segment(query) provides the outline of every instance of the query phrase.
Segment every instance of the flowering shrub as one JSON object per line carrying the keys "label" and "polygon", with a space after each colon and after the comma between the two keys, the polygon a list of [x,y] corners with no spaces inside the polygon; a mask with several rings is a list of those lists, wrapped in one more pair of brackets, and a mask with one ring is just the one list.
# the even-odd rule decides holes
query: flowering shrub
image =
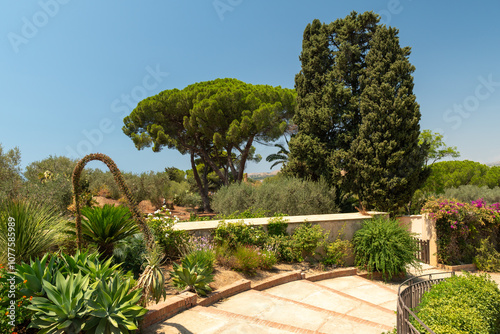
{"label": "flowering shrub", "polygon": [[164,248],[167,257],[171,259],[180,257],[182,248],[189,240],[189,233],[186,231],[182,231],[174,230],[173,227],[179,221],[178,217],[172,215],[165,205],[161,209],[157,210],[146,218],[146,222],[153,232],[156,242],[160,244]]}
{"label": "flowering shrub", "polygon": [[[0,333],[11,333],[15,331],[15,328],[25,327],[26,323],[31,319],[33,312],[27,309],[28,306],[33,297],[22,295],[20,292],[21,288],[28,282],[22,280],[7,272],[3,265],[0,265]],[[11,286],[11,280],[13,284]]]}
{"label": "flowering shrub", "polygon": [[422,209],[422,213],[428,213],[431,219],[435,219],[436,223],[438,250],[438,259],[441,263],[452,265],[463,263],[472,263],[474,257],[481,240],[489,236],[493,236],[493,239],[497,240],[499,236],[500,216],[500,203],[488,205],[481,199],[467,203],[463,203],[453,200],[439,198],[428,201]]}
{"label": "flowering shrub", "polygon": [[193,263],[197,263],[200,267],[201,266],[208,268],[211,273],[213,271],[216,258],[215,250],[212,241],[206,236],[201,237],[191,237],[186,245],[185,251],[183,249],[184,257]]}

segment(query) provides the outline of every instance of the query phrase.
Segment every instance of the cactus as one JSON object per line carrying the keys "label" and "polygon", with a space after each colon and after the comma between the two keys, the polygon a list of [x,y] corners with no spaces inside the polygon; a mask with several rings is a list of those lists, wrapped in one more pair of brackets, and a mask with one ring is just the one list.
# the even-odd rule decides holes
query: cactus
{"label": "cactus", "polygon": [[79,183],[80,177],[84,167],[89,161],[98,160],[106,164],[113,176],[115,181],[126,198],[133,215],[139,228],[144,235],[147,247],[150,251],[154,243],[154,236],[145,221],[142,214],[138,208],[137,203],[126,184],[121,173],[113,160],[106,155],[99,153],[89,154],[82,158],[77,164],[74,169],[72,177],[73,189],[75,199],[76,219],[77,246],[81,250],[82,242],[81,222],[80,201],[79,195],[81,191]]}

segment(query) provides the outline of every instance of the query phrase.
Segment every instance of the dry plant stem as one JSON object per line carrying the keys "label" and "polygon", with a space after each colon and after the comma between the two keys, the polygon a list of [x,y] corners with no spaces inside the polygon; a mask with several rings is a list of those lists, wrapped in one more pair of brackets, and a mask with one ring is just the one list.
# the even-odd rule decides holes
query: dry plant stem
{"label": "dry plant stem", "polygon": [[82,245],[80,202],[79,196],[81,191],[79,184],[81,174],[86,164],[91,161],[98,160],[106,164],[113,176],[116,183],[121,191],[125,196],[128,202],[131,211],[141,231],[144,235],[146,242],[147,249],[151,249],[154,243],[154,237],[139,210],[136,202],[125,182],[120,171],[112,159],[106,155],[99,153],[89,154],[80,160],[75,167],[72,177],[73,189],[75,199],[76,219],[76,228],[78,249],[81,249]]}

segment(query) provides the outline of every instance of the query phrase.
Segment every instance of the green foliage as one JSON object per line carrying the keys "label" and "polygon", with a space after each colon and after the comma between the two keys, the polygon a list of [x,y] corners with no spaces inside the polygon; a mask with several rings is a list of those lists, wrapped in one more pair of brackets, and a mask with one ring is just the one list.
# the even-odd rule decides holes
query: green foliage
{"label": "green foliage", "polygon": [[314,225],[307,223],[302,224],[293,231],[292,238],[297,249],[301,250],[302,256],[304,258],[315,255],[317,248],[321,247],[328,238],[329,232],[325,233],[324,232],[320,225]]}
{"label": "green foliage", "polygon": [[116,244],[113,253],[113,263],[117,264],[121,264],[122,270],[126,272],[131,271],[135,279],[137,279],[142,270],[145,265],[145,261],[146,247],[143,236],[142,234],[136,234],[126,238]]}
{"label": "green foliage", "polygon": [[270,169],[279,164],[286,164],[288,160],[289,151],[285,148],[283,144],[275,144],[274,146],[281,149],[277,152],[278,153],[268,155],[266,158],[267,163],[268,162],[275,162],[271,165]]}
{"label": "green foliage", "polygon": [[167,257],[171,259],[179,258],[184,245],[188,242],[190,237],[188,231],[176,230],[173,229],[174,225],[178,222],[178,217],[172,217],[170,211],[165,207],[163,207],[147,217],[146,222],[153,232],[157,243],[163,248]]}
{"label": "green foliage", "polygon": [[184,181],[185,179],[185,172],[175,167],[167,167],[169,168],[165,168],[165,172],[167,175],[170,181],[173,181],[179,183]]}
{"label": "green foliage", "polygon": [[211,290],[209,283],[213,281],[212,267],[211,269],[203,263],[193,261],[189,258],[184,258],[180,265],[176,263],[173,264],[173,271],[169,273],[171,274],[173,285],[179,289],[183,289],[194,292],[202,296],[206,296]]}
{"label": "green foliage", "polygon": [[87,301],[91,299],[94,292],[94,287],[89,286],[89,276],[83,276],[79,273],[75,275],[69,275],[65,277],[60,273],[56,273],[55,285],[46,281],[42,281],[43,288],[46,293],[46,297],[33,297],[31,305],[27,308],[36,312],[28,328],[40,328],[39,333],[63,333],[78,334],[86,325],[87,318],[90,310]]}
{"label": "green foliage", "polygon": [[436,220],[437,247],[438,261],[443,264],[452,265],[467,263],[472,263],[481,240],[489,236],[493,237],[492,241],[498,244],[500,225],[500,204],[486,205],[481,199],[470,203],[463,203],[442,198],[429,200],[423,208],[422,212],[429,214],[429,217]]}
{"label": "green foliage", "polygon": [[5,153],[0,143],[0,202],[8,198],[12,199],[18,196],[22,185],[22,181],[20,169],[21,155],[18,147],[13,148],[6,152]]}
{"label": "green foliage", "polygon": [[287,221],[289,221],[282,216],[280,217],[274,217],[268,220],[267,228],[267,232],[269,236],[284,236],[288,234],[287,231],[288,224]]}
{"label": "green foliage", "polygon": [[261,226],[252,226],[244,223],[244,221],[234,222],[230,222],[220,221],[214,232],[214,240],[217,245],[227,244],[232,250],[236,249],[240,245],[250,245],[261,246],[265,244],[267,237],[267,235]]}
{"label": "green foliage", "polygon": [[336,194],[334,189],[329,187],[323,179],[317,182],[303,180],[296,178],[279,178],[271,182],[264,182],[262,185],[255,187],[246,183],[236,184],[221,188],[218,192],[214,194],[212,201],[212,207],[218,212],[224,215],[228,215],[236,211],[242,211],[249,210],[256,211],[257,209],[269,212],[270,215],[278,214],[295,215],[301,215],[331,213],[335,213],[340,211],[335,203]]}
{"label": "green foliage", "polygon": [[61,237],[61,233],[65,231],[65,221],[55,209],[45,204],[36,202],[32,200],[16,200],[8,199],[0,203],[0,247],[5,250],[0,253],[0,263],[7,264],[7,247],[15,249],[15,255],[16,263],[27,262],[30,258],[34,258],[42,255],[52,247],[57,245]]}
{"label": "green foliage", "polygon": [[87,302],[90,309],[89,318],[85,324],[85,332],[90,334],[113,333],[134,333],[138,328],[136,320],[146,314],[148,310],[140,306],[136,305],[141,297],[140,291],[137,290],[129,293],[131,286],[130,280],[124,280],[120,277],[114,277],[107,282],[101,281],[97,283],[96,289],[97,293],[95,299]]}
{"label": "green foliage", "polygon": [[278,260],[285,262],[301,262],[304,260],[302,256],[302,250],[298,248],[292,236],[287,236],[282,235],[278,236],[273,236],[269,237],[266,246],[274,251]]}
{"label": "green foliage", "polygon": [[324,254],[321,261],[324,265],[328,265],[337,267],[341,267],[345,266],[346,262],[346,258],[352,253],[353,245],[349,240],[342,240],[343,231],[346,225],[344,224],[342,228],[339,232],[336,239],[332,242],[326,242],[324,248]]}
{"label": "green foliage", "polygon": [[[304,29],[301,59],[302,68],[295,78],[298,100],[293,122],[299,130],[289,141],[289,161],[283,170],[285,174],[315,180],[325,178],[329,184],[342,187],[344,193],[355,193],[365,208],[376,207],[385,210],[393,210],[407,203],[425,177],[422,170],[426,153],[424,148],[418,144],[420,112],[413,93],[413,79],[411,75],[415,68],[409,63],[410,48],[399,46],[398,30],[379,24],[380,17],[373,12],[353,13],[328,25],[316,19]],[[342,198],[338,192],[338,200]]]}
{"label": "green foliage", "polygon": [[473,261],[476,266],[478,270],[482,271],[491,272],[500,272],[500,252],[498,252],[490,241],[488,236],[488,238],[481,240],[480,247],[476,251],[476,255]]}
{"label": "green foliage", "polygon": [[161,298],[166,299],[166,292],[164,288],[165,282],[165,277],[161,267],[162,261],[164,257],[164,249],[156,243],[151,248],[147,248],[145,256],[146,264],[144,271],[140,276],[134,289],[142,289],[142,296],[139,302],[145,307],[150,297],[158,304]]}
{"label": "green foliage", "polygon": [[234,249],[230,248],[226,243],[217,247],[217,262],[221,265],[250,275],[255,274],[257,269],[264,269],[269,270],[276,264],[277,260],[275,253],[272,249],[256,247],[257,246],[239,245]]}
{"label": "green foliage", "polygon": [[[433,286],[430,291],[424,293],[421,302],[416,310],[417,316],[436,333],[449,334],[464,334],[468,333],[483,334],[492,334],[500,332],[500,314],[498,311],[500,308],[500,291],[495,282],[491,280],[489,276],[485,275],[473,275],[465,273],[461,276],[454,276]],[[423,331],[422,327],[414,321],[413,322],[417,329]]]}
{"label": "green foliage", "polygon": [[138,233],[139,230],[128,208],[123,206],[115,206],[107,204],[102,207],[92,207],[94,208],[85,207],[81,208],[81,214],[86,217],[82,221],[82,235],[85,241],[97,245],[98,251],[106,257],[112,256],[115,244],[124,239]]}
{"label": "green foliage", "polygon": [[[16,331],[12,328],[23,324],[31,319],[33,312],[27,309],[27,307],[30,303],[30,298],[22,293],[21,290],[25,285],[25,283],[16,278],[13,274],[7,272],[3,265],[0,265],[0,311],[1,309],[0,318],[0,333],[12,333]],[[12,307],[14,307],[15,314],[13,311]],[[12,306],[11,301],[15,304]]]}
{"label": "green foliage", "polygon": [[186,258],[189,263],[197,263],[201,266],[207,268],[207,270],[213,271],[216,258],[216,254],[212,243],[207,236],[203,237],[191,237],[185,248],[184,253],[184,258]]}
{"label": "green foliage", "polygon": [[362,228],[355,232],[352,242],[355,254],[355,262],[360,268],[365,269],[370,273],[376,271],[382,273],[383,278],[389,280],[395,275],[402,273],[406,273],[407,266],[419,267],[419,263],[415,256],[418,247],[413,233],[411,233],[399,225],[398,221],[394,219],[388,219],[384,217],[377,217],[364,222]]}
{"label": "green foliage", "polygon": [[437,161],[449,157],[456,158],[460,157],[460,153],[458,152],[457,147],[448,147],[443,141],[443,135],[437,132],[433,132],[430,130],[422,130],[419,136],[419,144],[421,145],[425,143],[429,144],[429,148],[425,163],[427,165],[432,165]]}
{"label": "green foliage", "polygon": [[457,200],[461,202],[471,202],[480,198],[484,199],[484,202],[491,204],[500,202],[500,187],[496,186],[494,188],[490,188],[486,186],[468,185],[462,185],[457,188],[448,188],[444,190],[442,197],[451,199],[452,198]]}
{"label": "green foliage", "polygon": [[431,166],[431,172],[429,177],[421,188],[425,192],[441,194],[448,188],[457,188],[464,185],[474,185],[480,187],[486,186],[492,188],[500,186],[500,166],[489,167],[480,163],[467,160],[462,161],[446,161],[435,163]]}

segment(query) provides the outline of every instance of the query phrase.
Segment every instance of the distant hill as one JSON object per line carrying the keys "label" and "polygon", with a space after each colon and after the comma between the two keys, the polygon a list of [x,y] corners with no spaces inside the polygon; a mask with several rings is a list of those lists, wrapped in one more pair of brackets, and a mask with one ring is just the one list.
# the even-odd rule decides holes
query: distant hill
{"label": "distant hill", "polygon": [[494,166],[500,166],[500,161],[496,161],[498,162],[487,163],[486,165],[491,167]]}
{"label": "distant hill", "polygon": [[269,177],[276,175],[279,171],[280,170],[276,170],[274,171],[269,172],[253,173],[249,173],[247,174],[248,178],[250,178],[254,180],[262,180]]}

